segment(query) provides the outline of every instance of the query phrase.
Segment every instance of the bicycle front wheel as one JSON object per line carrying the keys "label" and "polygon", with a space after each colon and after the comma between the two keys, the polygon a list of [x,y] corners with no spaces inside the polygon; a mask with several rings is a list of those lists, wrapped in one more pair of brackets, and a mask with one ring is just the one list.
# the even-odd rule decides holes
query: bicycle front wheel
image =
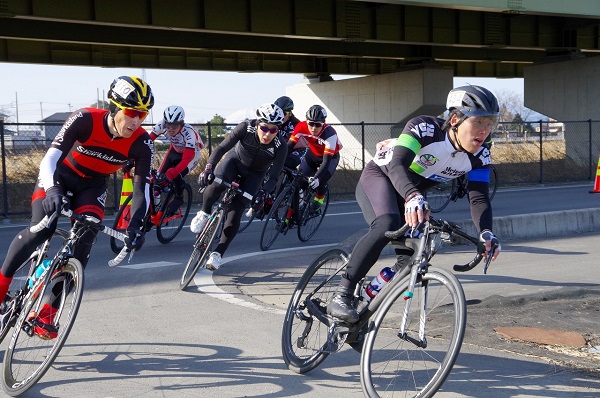
{"label": "bicycle front wheel", "polygon": [[255,211],[250,212],[252,213],[248,217],[248,212],[252,207],[253,203],[251,201],[246,207],[243,212],[238,233],[242,232],[248,228],[254,219],[255,217]]}
{"label": "bicycle front wheel", "polygon": [[447,207],[451,200],[453,194],[458,189],[456,179],[453,180],[438,184],[432,187],[427,190],[426,197],[432,213],[440,212]]}
{"label": "bicycle front wheel", "polygon": [[324,198],[323,204],[317,209],[311,209],[311,205],[314,200],[314,192],[306,198],[304,203],[301,207],[302,211],[299,225],[298,226],[298,237],[300,241],[305,242],[312,238],[317,231],[325,216],[329,202],[329,188],[327,188]]}
{"label": "bicycle front wheel", "polygon": [[[48,274],[45,281],[41,281],[34,285],[29,299],[25,302],[20,315],[16,322],[12,337],[4,357],[4,363],[2,376],[3,388],[8,395],[15,396],[22,394],[34,385],[45,373],[50,367],[62,348],[73,326],[82,298],[84,285],[83,268],[78,260],[71,258],[65,264],[60,264]],[[43,339],[38,333],[40,329],[40,321],[37,316],[45,305],[50,305],[56,312],[54,319],[50,321],[57,330],[53,329],[57,336],[49,340],[47,334]]]}
{"label": "bicycle front wheel", "polygon": [[498,187],[498,174],[496,168],[492,166],[490,174],[489,193],[490,201],[492,201],[494,197]]}
{"label": "bicycle front wheel", "polygon": [[[377,310],[366,335],[361,358],[361,383],[366,397],[394,396],[427,397],[433,396],[444,382],[452,368],[460,350],[465,331],[466,319],[466,304],[463,290],[455,276],[444,270],[431,268],[416,285],[407,319],[405,336],[400,336],[400,328],[406,303],[404,294],[407,288],[409,275],[393,288]],[[420,324],[424,318],[424,325]]]}
{"label": "bicycle front wheel", "polygon": [[287,186],[274,202],[265,221],[261,235],[260,244],[260,248],[264,251],[269,249],[275,241],[279,234],[287,231],[288,214],[291,207],[292,197],[294,190],[291,186]]}
{"label": "bicycle front wheel", "polygon": [[[326,306],[333,296],[341,280],[341,276],[349,257],[348,252],[340,248],[335,248],[327,251],[320,256],[309,266],[296,286],[286,312],[282,332],[282,352],[284,360],[290,370],[299,373],[305,373],[317,367],[331,352],[327,350],[328,340],[328,326],[317,318],[326,314]],[[307,304],[307,299],[311,301],[321,314],[310,313]]]}
{"label": "bicycle front wheel", "polygon": [[224,221],[225,214],[223,209],[211,214],[211,219],[209,219],[208,224],[197,238],[195,242],[193,250],[181,277],[179,286],[181,290],[184,290],[189,284],[197,272],[199,268],[204,267],[214,244],[216,239],[220,232],[221,226]]}
{"label": "bicycle front wheel", "polygon": [[[113,225],[113,229],[114,229],[122,233],[126,233],[126,229],[129,224],[131,220],[131,208],[132,194],[130,194],[125,200],[119,209],[115,217]],[[115,254],[119,254],[125,244],[121,241],[111,236],[110,241],[110,245],[111,249]]]}
{"label": "bicycle front wheel", "polygon": [[177,200],[175,190],[171,190],[167,196],[160,221],[157,227],[157,239],[164,244],[171,242],[176,237],[183,227],[190,212],[192,200],[192,190],[189,184],[185,184],[182,198],[183,202],[177,208],[175,201]]}

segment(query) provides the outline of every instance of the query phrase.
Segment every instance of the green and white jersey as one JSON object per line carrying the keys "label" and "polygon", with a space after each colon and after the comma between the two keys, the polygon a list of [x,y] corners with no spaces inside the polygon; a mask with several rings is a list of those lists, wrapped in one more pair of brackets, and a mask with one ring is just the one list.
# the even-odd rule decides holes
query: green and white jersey
{"label": "green and white jersey", "polygon": [[397,139],[391,139],[377,143],[377,151],[373,161],[385,171],[393,158],[394,147],[399,146],[407,148],[415,154],[414,158],[410,166],[411,171],[426,179],[437,182],[445,182],[456,178],[472,170],[489,168],[491,164],[491,158],[489,145],[485,144],[474,154],[458,151],[450,141],[446,132],[440,129],[445,120],[428,116],[420,116],[409,120],[403,131]]}

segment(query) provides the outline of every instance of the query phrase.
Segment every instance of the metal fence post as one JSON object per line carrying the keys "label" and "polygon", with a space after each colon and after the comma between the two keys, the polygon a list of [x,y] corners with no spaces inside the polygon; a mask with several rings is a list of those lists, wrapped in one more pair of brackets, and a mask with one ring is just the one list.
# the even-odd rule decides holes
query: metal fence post
{"label": "metal fence post", "polygon": [[363,121],[360,122],[361,128],[361,135],[362,155],[362,168],[364,171],[365,165],[365,122]]}
{"label": "metal fence post", "polygon": [[212,153],[212,140],[211,123],[209,122],[207,122],[207,138],[208,144],[207,142],[209,157]]}
{"label": "metal fence post", "polygon": [[592,178],[594,178],[595,174],[593,174],[592,168],[594,164],[593,161],[592,148],[593,144],[592,139],[592,120],[588,118],[588,126],[589,146],[589,155],[588,153],[589,159],[589,173],[590,173],[588,178],[591,182]]}
{"label": "metal fence post", "polygon": [[543,121],[539,119],[539,126],[540,136],[539,140],[540,146],[540,183],[543,184],[543,140],[542,136],[543,130]]}
{"label": "metal fence post", "polygon": [[6,167],[6,161],[5,140],[4,119],[0,116],[0,139],[1,151],[2,173],[3,195],[3,216],[5,219],[8,218],[8,210],[9,206],[8,201],[8,185]]}

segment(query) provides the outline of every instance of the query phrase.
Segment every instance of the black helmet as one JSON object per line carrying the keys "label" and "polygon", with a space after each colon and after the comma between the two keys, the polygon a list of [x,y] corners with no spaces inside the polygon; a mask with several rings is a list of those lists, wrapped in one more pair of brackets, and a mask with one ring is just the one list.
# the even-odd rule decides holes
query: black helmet
{"label": "black helmet", "polygon": [[499,106],[496,97],[488,90],[480,86],[472,85],[468,85],[455,88],[449,92],[447,99],[446,107],[450,112],[457,110],[467,117],[484,116],[498,117],[499,113]]}
{"label": "black helmet", "polygon": [[327,114],[326,109],[319,105],[314,105],[310,107],[306,113],[306,120],[315,121],[324,123],[327,116]]}
{"label": "black helmet", "polygon": [[122,76],[115,79],[112,83],[108,92],[107,96],[112,103],[120,108],[128,108],[147,112],[154,106],[154,98],[150,86],[140,78],[133,76]]}
{"label": "black helmet", "polygon": [[293,110],[294,109],[294,105],[293,101],[290,97],[284,96],[277,98],[277,100],[273,103],[276,105],[280,107],[284,112],[288,112]]}

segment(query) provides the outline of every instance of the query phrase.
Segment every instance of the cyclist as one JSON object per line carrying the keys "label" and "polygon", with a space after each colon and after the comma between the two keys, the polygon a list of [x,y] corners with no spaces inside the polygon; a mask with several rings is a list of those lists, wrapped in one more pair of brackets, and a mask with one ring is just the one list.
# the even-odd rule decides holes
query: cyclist
{"label": "cyclist", "polygon": [[[409,120],[399,137],[379,145],[375,158],[365,166],[356,189],[356,198],[370,227],[368,232],[357,243],[337,291],[327,308],[329,314],[351,324],[358,320],[358,315],[352,304],[353,293],[356,285],[368,272],[375,263],[383,249],[389,241],[384,235],[385,231],[398,229],[405,221],[415,229],[428,215],[424,208],[426,201],[423,194],[427,189],[439,182],[447,181],[469,172],[469,195],[472,218],[480,233],[480,240],[485,243],[485,256],[489,256],[492,243],[499,242],[492,231],[492,210],[488,193],[491,162],[489,147],[484,144],[486,138],[497,125],[499,110],[498,102],[495,96],[485,88],[477,86],[462,86],[449,91],[446,107],[449,112],[445,119],[429,116],[419,116]],[[395,265],[396,271],[406,264],[414,251],[401,243],[394,247],[399,259]],[[500,249],[499,245],[492,257],[493,261],[498,256]]]}
{"label": "cyclist", "polygon": [[183,202],[183,194],[185,183],[184,178],[199,162],[204,144],[198,132],[190,125],[184,122],[185,114],[183,107],[172,105],[165,109],[163,115],[163,119],[154,126],[150,135],[153,141],[160,136],[164,134],[166,138],[170,141],[170,146],[158,170],[158,174],[155,180],[154,196],[160,195],[162,189],[168,186],[169,182],[173,181],[176,189],[176,194],[167,211],[175,212]]}
{"label": "cyclist", "polygon": [[294,102],[291,98],[286,96],[281,96],[273,103],[282,109],[284,113],[284,119],[279,131],[280,138],[286,143],[293,132],[295,127],[300,121],[293,113],[294,106]]}
{"label": "cyclist", "polygon": [[[140,126],[155,102],[150,86],[140,78],[133,76],[120,76],[113,81],[108,92],[109,110],[90,108],[79,109],[70,115],[55,138],[40,164],[38,182],[33,192],[31,205],[32,211],[30,226],[38,224],[44,216],[53,214],[61,208],[64,196],[72,194],[69,205],[76,213],[93,216],[102,220],[104,215],[108,177],[123,166],[129,158],[134,160],[138,171],[134,178],[131,222],[126,232],[127,238],[125,243],[130,250],[139,250],[144,242],[144,235],[141,229],[147,206],[149,176],[154,154],[154,147],[148,133]],[[0,299],[5,300],[13,276],[20,265],[24,263],[35,249],[53,234],[58,224],[55,219],[48,228],[36,233],[31,233],[28,227],[17,234],[10,246],[0,272]],[[43,306],[38,315],[39,324],[33,331],[45,340],[57,337],[57,332],[48,330],[43,325],[52,326],[58,304],[50,301]],[[96,231],[91,231],[80,239],[73,255],[85,266],[88,262],[90,251],[95,240]]]}
{"label": "cyclist", "polygon": [[288,141],[288,153],[292,154],[298,147],[309,147],[300,163],[300,172],[306,176],[312,177],[309,183],[311,188],[315,189],[315,195],[313,203],[311,203],[311,210],[317,211],[323,203],[326,190],[325,188],[328,181],[334,174],[340,158],[339,151],[343,148],[334,128],[325,123],[327,115],[326,109],[319,105],[312,105],[306,113],[306,120],[302,122],[298,123]]}
{"label": "cyclist", "polygon": [[[246,120],[237,125],[215,149],[212,153],[204,170],[199,177],[200,184],[207,187],[204,192],[202,208],[191,222],[190,228],[193,233],[200,233],[206,223],[213,205],[225,189],[224,185],[216,184],[211,185],[215,175],[226,181],[233,181],[239,176],[240,188],[246,192],[253,193],[256,201],[266,197],[266,192],[271,192],[276,184],[287,154],[286,147],[278,135],[279,127],[283,121],[284,115],[282,109],[273,104],[263,104],[256,110],[256,119]],[[209,256],[206,267],[214,271],[220,267],[222,256],[238,231],[243,212],[249,201],[238,194],[232,202],[228,212],[219,244]],[[268,171],[269,178],[260,192],[259,189]],[[213,170],[213,164],[218,166]]]}

